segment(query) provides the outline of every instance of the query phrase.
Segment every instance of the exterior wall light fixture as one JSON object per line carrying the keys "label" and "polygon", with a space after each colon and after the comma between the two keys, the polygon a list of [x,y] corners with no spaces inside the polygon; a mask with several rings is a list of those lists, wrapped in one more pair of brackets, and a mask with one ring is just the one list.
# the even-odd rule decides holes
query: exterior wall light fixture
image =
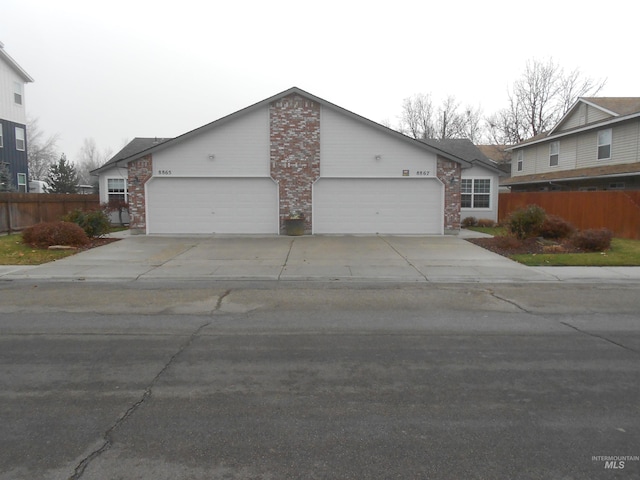
{"label": "exterior wall light fixture", "polygon": [[378,161],[380,161],[382,159],[382,155],[378,154],[375,155],[375,160]]}
{"label": "exterior wall light fixture", "polygon": [[214,154],[210,153],[208,156],[209,160],[214,160],[215,156]]}

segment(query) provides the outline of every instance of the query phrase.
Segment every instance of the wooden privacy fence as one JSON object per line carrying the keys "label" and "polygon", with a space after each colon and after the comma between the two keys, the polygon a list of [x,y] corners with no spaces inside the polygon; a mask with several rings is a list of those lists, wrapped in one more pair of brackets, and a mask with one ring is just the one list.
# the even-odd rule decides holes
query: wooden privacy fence
{"label": "wooden privacy fence", "polygon": [[0,233],[11,233],[41,222],[58,221],[63,215],[76,209],[89,210],[98,208],[100,204],[98,195],[64,194],[5,193],[0,193]]}
{"label": "wooden privacy fence", "polygon": [[549,214],[558,215],[580,229],[601,228],[607,228],[614,232],[614,236],[623,238],[640,239],[640,191],[564,191],[560,192],[534,192],[500,193],[498,217],[499,221],[506,219],[511,212],[519,208],[534,204],[540,206]]}

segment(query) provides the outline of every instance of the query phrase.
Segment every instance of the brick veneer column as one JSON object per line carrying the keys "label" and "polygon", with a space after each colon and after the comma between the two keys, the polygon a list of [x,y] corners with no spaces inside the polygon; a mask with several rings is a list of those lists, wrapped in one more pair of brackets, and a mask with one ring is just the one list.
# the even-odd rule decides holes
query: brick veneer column
{"label": "brick veneer column", "polygon": [[292,94],[270,104],[270,159],[271,177],[279,183],[279,207],[280,231],[284,232],[284,220],[292,212],[302,212],[305,217],[305,233],[310,233],[312,225],[312,185],[320,176],[320,104],[296,94]]}
{"label": "brick veneer column", "polygon": [[437,176],[444,185],[445,189],[444,212],[444,228],[446,234],[460,231],[460,215],[461,197],[460,193],[461,165],[458,163],[438,156],[437,161]]}
{"label": "brick veneer column", "polygon": [[146,223],[145,184],[151,177],[153,172],[152,155],[148,155],[128,164],[128,198],[130,218],[130,230],[146,231]]}

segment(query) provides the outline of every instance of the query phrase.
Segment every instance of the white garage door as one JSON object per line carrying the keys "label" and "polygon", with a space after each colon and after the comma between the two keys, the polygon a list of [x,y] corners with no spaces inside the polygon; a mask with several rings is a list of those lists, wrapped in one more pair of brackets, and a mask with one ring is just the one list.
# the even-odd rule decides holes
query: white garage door
{"label": "white garage door", "polygon": [[442,184],[434,178],[359,179],[325,179],[318,180],[314,187],[314,197],[313,228],[315,233],[376,234],[443,234]]}
{"label": "white garage door", "polygon": [[273,234],[278,233],[278,207],[277,184],[269,178],[156,178],[146,183],[147,203],[147,233],[166,234],[209,234],[213,233],[232,234]]}

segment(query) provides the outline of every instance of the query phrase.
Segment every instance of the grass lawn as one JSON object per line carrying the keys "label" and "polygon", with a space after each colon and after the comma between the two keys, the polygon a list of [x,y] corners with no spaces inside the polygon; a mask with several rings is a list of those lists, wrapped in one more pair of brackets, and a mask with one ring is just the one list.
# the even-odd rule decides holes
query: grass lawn
{"label": "grass lawn", "polygon": [[509,258],[529,266],[640,266],[640,241],[627,239],[614,238],[611,244],[611,248],[605,252],[587,253],[578,253],[534,254],[521,254],[513,255]]}
{"label": "grass lawn", "polygon": [[0,236],[0,265],[37,265],[49,262],[75,254],[76,250],[63,250],[59,251],[34,248],[28,245],[22,243],[22,238],[20,234],[13,234]]}

